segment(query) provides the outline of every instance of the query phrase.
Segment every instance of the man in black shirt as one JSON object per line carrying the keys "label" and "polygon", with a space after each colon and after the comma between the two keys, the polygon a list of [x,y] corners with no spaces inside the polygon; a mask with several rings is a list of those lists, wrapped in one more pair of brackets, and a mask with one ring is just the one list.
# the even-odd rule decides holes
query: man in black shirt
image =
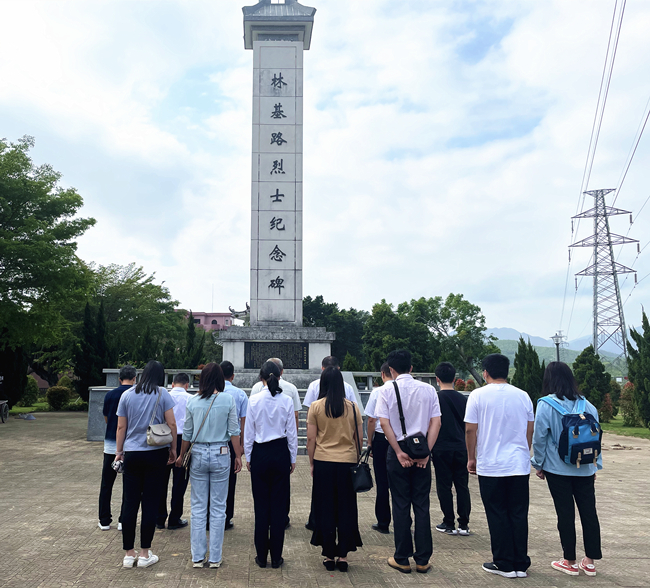
{"label": "man in black shirt", "polygon": [[[435,372],[439,391],[438,396],[442,413],[440,433],[432,451],[432,457],[435,473],[437,494],[444,517],[442,523],[436,526],[437,531],[448,534],[470,535],[468,525],[471,506],[468,484],[467,455],[464,420],[467,398],[462,394],[454,389],[455,369],[451,363],[443,362],[436,367]],[[452,488],[452,482],[456,490],[459,529],[455,530]]]}

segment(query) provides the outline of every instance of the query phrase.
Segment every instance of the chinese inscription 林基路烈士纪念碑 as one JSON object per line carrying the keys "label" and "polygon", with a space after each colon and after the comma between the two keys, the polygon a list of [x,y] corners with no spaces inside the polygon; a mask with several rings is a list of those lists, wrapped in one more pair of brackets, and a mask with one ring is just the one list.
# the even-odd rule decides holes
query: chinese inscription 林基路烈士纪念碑
{"label": "chinese inscription \u6797\u57fa\u8def\u70c8\u58eb\u7eaa\u5ff5\u7891", "polygon": [[272,261],[282,262],[284,257],[287,255],[278,247],[278,245],[275,245],[274,249],[272,251],[269,255]]}
{"label": "chinese inscription \u6797\u57fa\u8def\u70c8\u58eb\u7eaa\u5ff5\u7891", "polygon": [[279,231],[283,231],[287,229],[286,228],[283,223],[283,219],[274,217],[273,218],[270,222],[270,230],[271,230],[275,229]]}
{"label": "chinese inscription \u6797\u57fa\u8def\u70c8\u58eb\u7eaa\u5ff5\u7891", "polygon": [[277,289],[278,291],[278,295],[281,295],[281,289],[286,287],[282,284],[284,283],[284,279],[279,276],[275,279],[271,279],[271,281],[268,287],[272,289]]}
{"label": "chinese inscription \u6797\u57fa\u8def\u70c8\u58eb\u7eaa\u5ff5\u7891", "polygon": [[274,160],[273,163],[273,168],[270,173],[271,175],[275,173],[276,174],[285,174],[284,170],[283,169],[283,159],[278,160]]}
{"label": "chinese inscription \u6797\u57fa\u8def\u70c8\u58eb\u7eaa\u5ff5\u7891", "polygon": [[285,195],[279,193],[279,189],[276,189],[276,193],[269,196],[273,199],[272,202],[282,202],[282,197],[283,199]]}
{"label": "chinese inscription \u6797\u57fa\u8def\u70c8\u58eb\u7eaa\u5ff5\u7891", "polygon": [[274,111],[275,112],[271,113],[271,118],[278,119],[282,118],[286,118],[286,116],[283,111],[282,108],[282,103],[278,103],[274,105]]}
{"label": "chinese inscription \u6797\u57fa\u8def\u70c8\u58eb\u7eaa\u5ff5\u7891", "polygon": [[279,74],[273,74],[273,78],[271,81],[271,85],[276,89],[280,88],[287,85],[287,84],[283,79],[281,71]]}
{"label": "chinese inscription \u6797\u57fa\u8def\u70c8\u58eb\u7eaa\u5ff5\u7891", "polygon": [[271,145],[272,144],[276,143],[279,147],[280,146],[284,143],[288,142],[284,139],[283,139],[281,131],[276,133],[272,133],[271,141]]}

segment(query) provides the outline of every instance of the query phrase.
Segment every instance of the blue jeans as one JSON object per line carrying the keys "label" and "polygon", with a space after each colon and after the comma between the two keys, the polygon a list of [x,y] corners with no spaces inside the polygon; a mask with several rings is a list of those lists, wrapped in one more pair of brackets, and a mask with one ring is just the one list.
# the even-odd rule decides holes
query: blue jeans
{"label": "blue jeans", "polygon": [[209,561],[214,563],[222,561],[222,549],[225,526],[225,515],[230,469],[230,457],[229,452],[221,453],[222,446],[228,448],[227,443],[196,443],[193,448],[190,470],[191,492],[191,544],[192,558],[194,562],[202,561],[205,557],[207,551],[206,530],[208,507],[209,499],[210,517],[210,534],[209,538],[210,552]]}

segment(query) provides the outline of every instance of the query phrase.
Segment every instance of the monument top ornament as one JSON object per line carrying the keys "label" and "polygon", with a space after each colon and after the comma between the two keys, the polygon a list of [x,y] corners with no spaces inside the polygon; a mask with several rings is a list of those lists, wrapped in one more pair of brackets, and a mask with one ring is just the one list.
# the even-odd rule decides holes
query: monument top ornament
{"label": "monument top ornament", "polygon": [[302,42],[305,51],[310,48],[312,31],[316,9],[301,4],[295,0],[284,0],[284,2],[274,2],[270,0],[260,0],[256,5],[242,8],[244,16],[244,38],[245,48],[251,50],[255,41],[287,41]]}

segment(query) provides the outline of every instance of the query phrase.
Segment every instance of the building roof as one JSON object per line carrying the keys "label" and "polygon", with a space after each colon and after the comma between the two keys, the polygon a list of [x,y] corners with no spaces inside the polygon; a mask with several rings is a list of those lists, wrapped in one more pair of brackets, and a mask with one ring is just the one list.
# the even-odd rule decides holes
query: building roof
{"label": "building roof", "polygon": [[316,9],[302,5],[295,0],[286,0],[281,4],[272,4],[270,0],[260,0],[255,6],[243,7],[244,20],[289,20],[308,21],[312,22]]}
{"label": "building roof", "polygon": [[305,51],[310,48],[311,36],[316,9],[301,4],[295,0],[286,0],[282,3],[273,3],[269,0],[260,0],[256,5],[243,7],[244,21],[244,41],[246,49],[253,49],[253,42],[257,40],[279,40],[281,35],[284,40],[289,40],[303,42]]}

